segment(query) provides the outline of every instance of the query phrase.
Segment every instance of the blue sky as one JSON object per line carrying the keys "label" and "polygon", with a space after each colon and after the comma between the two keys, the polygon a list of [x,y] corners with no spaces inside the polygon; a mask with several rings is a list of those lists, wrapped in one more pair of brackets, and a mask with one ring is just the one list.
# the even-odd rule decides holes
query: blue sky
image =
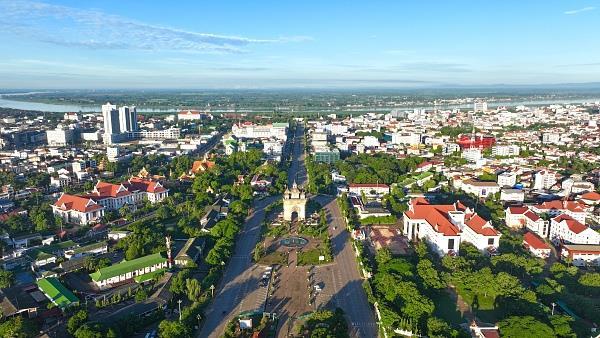
{"label": "blue sky", "polygon": [[600,0],[524,1],[501,0],[495,1],[322,1],[54,1],[45,2],[0,0],[0,88],[308,88],[331,87],[428,87],[444,85],[527,84],[600,82]]}

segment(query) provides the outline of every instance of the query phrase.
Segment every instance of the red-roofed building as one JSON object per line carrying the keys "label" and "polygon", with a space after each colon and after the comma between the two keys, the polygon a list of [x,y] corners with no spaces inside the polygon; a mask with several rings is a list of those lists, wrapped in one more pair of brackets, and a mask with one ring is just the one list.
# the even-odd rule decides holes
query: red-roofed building
{"label": "red-roofed building", "polygon": [[505,219],[506,225],[514,229],[520,229],[524,227],[530,230],[539,235],[540,237],[547,238],[549,234],[549,222],[545,220],[540,217],[527,207],[522,206],[522,207],[513,206],[509,207],[505,211]]}
{"label": "red-roofed building", "polygon": [[433,162],[430,162],[426,161],[417,165],[415,172],[422,172],[429,171],[433,166]]}
{"label": "red-roofed building", "polygon": [[104,214],[104,206],[99,204],[91,198],[67,194],[63,193],[59,199],[52,205],[54,215],[61,217],[65,222],[70,223],[83,224],[85,225],[97,222]]}
{"label": "red-roofed building", "polygon": [[458,254],[460,242],[465,241],[470,242],[482,251],[494,252],[498,247],[501,234],[492,226],[490,222],[482,218],[473,211],[465,206],[459,201],[450,205],[433,205],[423,198],[417,198],[410,201],[409,210],[404,213],[404,224],[403,233],[412,240],[424,239],[435,249],[440,256],[447,254],[454,255]]}
{"label": "red-roofed building", "polygon": [[580,201],[588,205],[594,206],[595,205],[600,205],[600,193],[596,192],[589,192],[582,194],[580,197]]}
{"label": "red-roofed building", "polygon": [[144,179],[137,177],[132,177],[127,181],[123,183],[123,186],[127,188],[134,196],[134,202],[138,203],[144,200],[148,200],[152,204],[163,201],[169,194],[169,189],[165,188],[159,181]]}
{"label": "red-roofed building", "polygon": [[530,206],[531,210],[538,214],[547,213],[551,217],[555,217],[561,214],[567,214],[581,223],[585,223],[586,215],[586,205],[578,201],[573,201],[555,200],[553,201],[548,201],[541,204]]}
{"label": "red-roofed building", "polygon": [[[61,216],[66,221],[71,223],[86,224],[95,222],[104,215],[104,210],[117,210],[126,205],[134,205],[146,200],[152,203],[160,202],[165,199],[168,195],[169,190],[163,187],[161,183],[154,180],[137,177],[133,177],[126,181],[120,184],[116,184],[104,182],[98,182],[89,194],[79,196],[75,195],[63,194],[59,200],[53,205],[54,214]],[[100,210],[99,215],[92,212]],[[86,207],[91,209],[87,211]]]}
{"label": "red-roofed building", "polygon": [[106,182],[102,182],[98,181],[91,193],[85,196],[92,199],[110,210],[117,210],[127,204],[134,204],[134,195],[122,184],[114,184]]}
{"label": "red-roofed building", "polygon": [[530,251],[534,256],[541,258],[547,258],[550,256],[551,250],[550,246],[541,238],[535,234],[531,232],[527,232],[523,237],[523,243],[524,247]]}
{"label": "red-roofed building", "polygon": [[600,244],[600,234],[577,220],[566,214],[561,214],[551,220],[550,231],[550,238],[554,243],[589,244],[595,245]]}

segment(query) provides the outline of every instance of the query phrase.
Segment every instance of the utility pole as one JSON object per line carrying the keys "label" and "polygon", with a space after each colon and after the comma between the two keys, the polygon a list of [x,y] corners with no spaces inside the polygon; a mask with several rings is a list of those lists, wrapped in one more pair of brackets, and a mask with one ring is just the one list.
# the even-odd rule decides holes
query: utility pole
{"label": "utility pole", "polygon": [[181,305],[182,301],[180,298],[177,302],[178,302],[179,316],[179,321],[183,320],[182,319]]}

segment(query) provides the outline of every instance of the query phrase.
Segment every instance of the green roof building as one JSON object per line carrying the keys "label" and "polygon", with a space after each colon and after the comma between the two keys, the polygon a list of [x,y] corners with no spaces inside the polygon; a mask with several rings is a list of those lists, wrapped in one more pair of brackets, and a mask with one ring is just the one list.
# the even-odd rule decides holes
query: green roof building
{"label": "green roof building", "polygon": [[100,289],[111,287],[115,284],[135,278],[164,268],[168,268],[168,260],[160,253],[150,255],[112,265],[108,267],[100,269],[89,276]]}
{"label": "green roof building", "polygon": [[329,164],[333,163],[340,160],[340,153],[338,149],[334,149],[332,150],[319,150],[315,151],[314,157],[316,162],[328,163]]}
{"label": "green roof building", "polygon": [[41,278],[37,282],[38,287],[43,294],[54,304],[63,310],[71,306],[78,305],[80,300],[69,290],[55,277]]}

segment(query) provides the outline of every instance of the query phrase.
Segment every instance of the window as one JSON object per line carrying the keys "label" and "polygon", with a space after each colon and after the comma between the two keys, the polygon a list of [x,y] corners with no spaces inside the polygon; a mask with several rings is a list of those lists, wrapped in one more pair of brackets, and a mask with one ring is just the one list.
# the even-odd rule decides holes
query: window
{"label": "window", "polygon": [[489,238],[488,241],[488,245],[494,245],[494,238]]}
{"label": "window", "polygon": [[449,239],[448,242],[448,250],[453,250],[454,248],[454,241],[456,240],[452,239]]}

